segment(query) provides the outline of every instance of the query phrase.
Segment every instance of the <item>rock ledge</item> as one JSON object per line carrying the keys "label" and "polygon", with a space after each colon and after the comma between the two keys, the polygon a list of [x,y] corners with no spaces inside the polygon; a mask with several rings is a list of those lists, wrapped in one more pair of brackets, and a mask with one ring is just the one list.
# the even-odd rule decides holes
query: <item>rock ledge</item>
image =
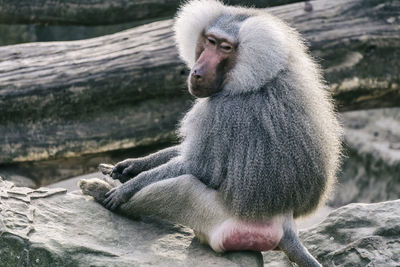
{"label": "rock ledge", "polygon": [[[0,261],[3,266],[159,266],[263,266],[261,253],[240,252],[217,254],[207,247],[200,244],[190,229],[153,220],[133,221],[106,210],[88,196],[84,196],[78,191],[67,193],[65,189],[57,188],[53,189],[45,188],[33,189],[14,186],[11,182],[0,180]],[[335,210],[318,226],[300,232],[300,236],[307,248],[325,266],[400,266],[400,200],[371,204],[351,204]],[[292,266],[282,252],[265,252],[263,262],[269,266]]]}

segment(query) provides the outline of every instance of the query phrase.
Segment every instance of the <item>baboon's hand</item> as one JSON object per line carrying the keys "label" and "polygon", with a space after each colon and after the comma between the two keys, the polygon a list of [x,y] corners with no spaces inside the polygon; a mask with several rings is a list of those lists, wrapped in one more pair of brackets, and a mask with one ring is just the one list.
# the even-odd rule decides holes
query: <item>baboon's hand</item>
{"label": "baboon's hand", "polygon": [[131,196],[127,190],[122,185],[117,187],[113,188],[105,194],[106,199],[103,201],[103,205],[108,209],[110,210],[114,210],[120,206],[122,204],[127,202]]}
{"label": "baboon's hand", "polygon": [[127,181],[131,178],[137,175],[141,172],[140,168],[141,168],[138,160],[134,159],[127,159],[125,160],[120,162],[115,165],[110,175],[113,179],[119,180],[122,184],[123,183]]}

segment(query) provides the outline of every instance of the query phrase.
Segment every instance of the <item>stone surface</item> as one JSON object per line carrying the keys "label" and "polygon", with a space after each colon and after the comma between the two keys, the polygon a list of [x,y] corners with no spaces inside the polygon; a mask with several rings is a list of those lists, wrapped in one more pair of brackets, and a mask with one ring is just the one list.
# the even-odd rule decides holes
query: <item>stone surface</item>
{"label": "stone surface", "polygon": [[335,195],[330,204],[337,207],[343,205],[353,202],[377,202],[400,198],[400,108],[393,108],[391,109],[383,109],[348,112],[341,114],[342,120],[345,130],[345,143],[346,147],[342,167],[338,179]]}
{"label": "stone surface", "polygon": [[[66,194],[65,189],[40,188],[35,190],[27,188],[13,186],[10,182],[0,180],[0,260],[3,266],[141,266],[262,266],[261,255],[257,253],[243,252],[216,254],[209,248],[200,244],[189,229],[178,225],[173,225],[153,220],[135,221],[122,217],[103,208],[90,197],[84,196],[78,191]],[[400,266],[400,200],[372,204],[351,204],[335,210],[318,226],[300,231],[300,236],[307,248],[325,266]],[[282,252],[272,251],[263,253],[266,266],[292,266]]]}
{"label": "stone surface", "polygon": [[0,177],[1,177],[5,180],[14,183],[14,185],[22,187],[36,188],[38,186],[37,185],[33,179],[24,175],[19,174],[18,171],[12,170],[12,168],[5,168],[0,167]]}
{"label": "stone surface", "polygon": [[194,236],[190,229],[180,226],[154,221],[134,221],[120,216],[105,209],[90,197],[84,196],[79,192],[67,193],[65,189],[57,189],[41,188],[35,190],[21,187],[15,187],[12,183],[5,181],[0,181],[0,262],[2,267],[25,266],[39,266],[43,267],[64,266],[200,266],[262,266],[261,253],[240,252],[230,253],[221,255],[214,253],[209,247],[201,245]]}
{"label": "stone surface", "polygon": [[[400,200],[370,204],[350,204],[334,211],[321,223],[315,227],[300,231],[300,237],[312,255],[313,255],[320,261],[323,266],[345,266],[354,267],[377,266],[400,266]],[[292,266],[288,261],[282,252],[264,252],[264,262],[266,266]]]}

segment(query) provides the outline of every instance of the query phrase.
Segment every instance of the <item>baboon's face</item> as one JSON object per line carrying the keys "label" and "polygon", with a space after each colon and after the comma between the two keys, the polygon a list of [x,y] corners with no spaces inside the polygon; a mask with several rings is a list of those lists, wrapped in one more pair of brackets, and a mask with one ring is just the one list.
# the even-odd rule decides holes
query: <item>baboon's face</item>
{"label": "baboon's face", "polygon": [[231,41],[221,36],[214,34],[208,34],[206,33],[200,37],[200,39],[196,48],[196,60],[195,64],[191,70],[188,81],[189,87],[189,91],[193,96],[200,97],[208,97],[222,90],[224,84],[228,78],[229,71],[233,68],[235,61],[237,52],[236,49],[237,46]]}

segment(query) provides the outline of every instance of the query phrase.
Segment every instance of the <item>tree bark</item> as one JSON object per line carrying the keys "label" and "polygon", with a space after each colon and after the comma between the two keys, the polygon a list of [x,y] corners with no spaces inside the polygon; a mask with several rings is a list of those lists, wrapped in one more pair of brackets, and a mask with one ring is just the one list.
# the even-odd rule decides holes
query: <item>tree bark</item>
{"label": "tree bark", "polygon": [[[116,24],[148,19],[164,18],[171,17],[175,14],[181,0],[142,0],[138,1],[124,0],[80,0],[82,1],[70,0],[57,1],[51,0],[38,0],[34,1],[30,0],[0,0],[0,23],[7,24],[28,24],[32,23],[66,25],[97,25]],[[257,7],[266,7],[298,2],[302,0],[249,0],[244,2],[239,0],[230,0],[229,3],[233,5],[244,4]]]}
{"label": "tree bark", "polygon": [[[171,30],[172,20],[167,20],[134,28],[120,33],[87,40],[67,42],[37,43],[0,47],[0,163],[37,160],[59,157],[67,157],[133,147],[140,145],[174,139],[174,130],[178,120],[190,105],[191,101],[185,89],[186,69],[178,57]],[[268,9],[274,14],[288,21],[300,31],[309,43],[312,53],[324,67],[329,85],[340,111],[371,108],[400,106],[400,66],[399,3],[390,1],[341,1],[313,0],[314,12],[304,12],[302,3]]]}
{"label": "tree bark", "polygon": [[294,4],[268,9],[271,13],[287,21],[301,32],[309,46],[312,54],[324,69],[324,75],[332,92],[339,110],[344,111],[363,109],[400,106],[400,16],[400,1],[354,0],[350,1],[342,0],[337,1],[322,0],[311,2],[313,6],[313,11],[308,13],[301,10],[300,4]]}

